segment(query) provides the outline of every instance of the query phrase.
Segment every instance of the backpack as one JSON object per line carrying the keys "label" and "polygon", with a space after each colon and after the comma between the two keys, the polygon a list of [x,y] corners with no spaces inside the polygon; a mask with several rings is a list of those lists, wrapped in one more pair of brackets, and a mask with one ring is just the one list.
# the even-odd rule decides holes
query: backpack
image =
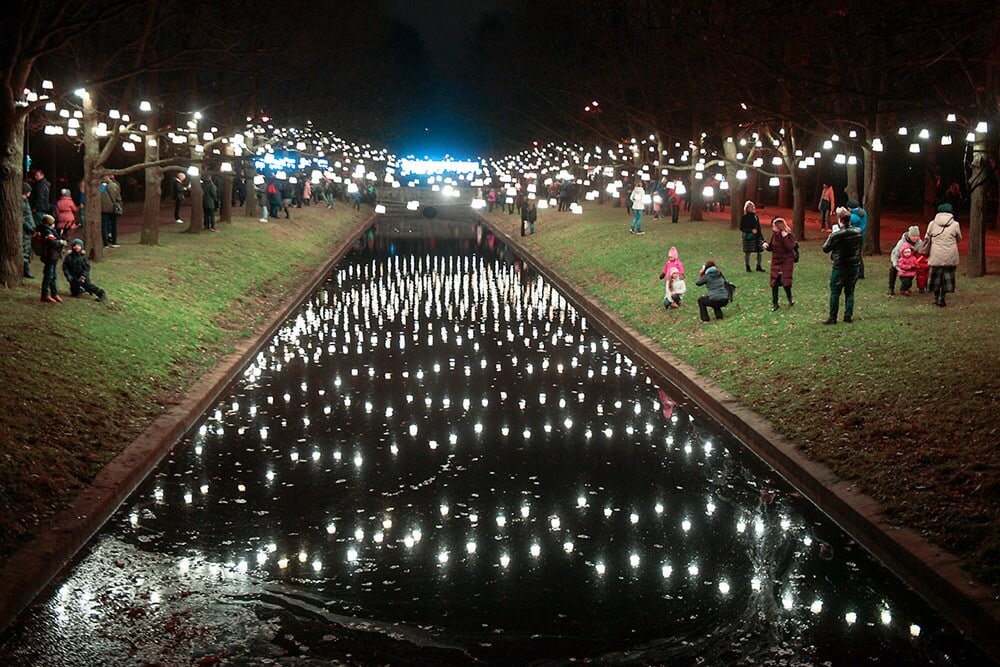
{"label": "backpack", "polygon": [[46,237],[41,230],[37,230],[30,236],[30,245],[32,253],[40,257],[42,257],[46,249]]}

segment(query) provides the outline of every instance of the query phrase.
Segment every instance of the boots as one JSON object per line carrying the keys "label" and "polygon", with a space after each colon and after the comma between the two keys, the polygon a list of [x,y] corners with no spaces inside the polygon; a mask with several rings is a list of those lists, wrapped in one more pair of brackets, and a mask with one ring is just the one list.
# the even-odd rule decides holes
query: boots
{"label": "boots", "polygon": [[23,277],[31,279],[35,277],[30,271],[30,262],[23,262]]}

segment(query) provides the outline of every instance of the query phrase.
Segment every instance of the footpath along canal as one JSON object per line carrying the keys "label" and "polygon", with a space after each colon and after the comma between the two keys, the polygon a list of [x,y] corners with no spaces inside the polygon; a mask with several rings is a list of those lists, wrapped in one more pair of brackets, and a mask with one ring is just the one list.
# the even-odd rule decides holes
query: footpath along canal
{"label": "footpath along canal", "polygon": [[350,663],[515,664],[590,659],[639,664],[983,664],[989,660],[899,580],[670,385],[599,329],[486,228],[470,219],[428,221],[402,215],[383,217],[279,329],[226,394],[179,443],[62,575],[0,640],[3,664],[64,665],[184,664],[337,661]]}

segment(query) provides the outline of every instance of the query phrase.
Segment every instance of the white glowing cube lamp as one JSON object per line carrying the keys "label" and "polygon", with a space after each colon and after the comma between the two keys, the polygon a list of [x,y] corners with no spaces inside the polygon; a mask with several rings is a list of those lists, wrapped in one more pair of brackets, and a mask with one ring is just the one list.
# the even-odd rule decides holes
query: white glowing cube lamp
{"label": "white glowing cube lamp", "polygon": [[380,204],[379,204],[375,206],[375,213],[380,214],[384,214],[386,213],[386,209],[384,205]]}

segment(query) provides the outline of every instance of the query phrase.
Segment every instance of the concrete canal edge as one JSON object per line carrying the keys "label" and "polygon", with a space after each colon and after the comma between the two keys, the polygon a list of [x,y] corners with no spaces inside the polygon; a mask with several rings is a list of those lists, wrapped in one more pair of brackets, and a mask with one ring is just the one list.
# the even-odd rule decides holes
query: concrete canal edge
{"label": "concrete canal edge", "polygon": [[373,215],[352,227],[345,237],[334,246],[330,260],[306,275],[300,287],[294,290],[252,336],[236,343],[233,352],[221,358],[216,366],[187,391],[183,400],[166,411],[102,469],[92,483],[79,494],[70,506],[40,528],[40,533],[10,556],[0,568],[0,631],[6,629],[26,606],[51,582],[155,467],[200,416],[237,378],[245,365],[273,335],[287,317],[325,278],[333,266],[341,260],[361,234],[372,225],[375,219]]}
{"label": "concrete canal edge", "polygon": [[480,220],[561,291],[581,310],[618,338],[640,358],[685,393],[838,524],[976,643],[996,661],[1000,661],[1000,602],[993,596],[989,587],[974,581],[954,555],[927,542],[917,531],[888,523],[879,502],[858,490],[852,483],[841,479],[824,465],[808,459],[792,442],[780,434],[770,422],[741,405],[737,400],[694,369],[672,355],[658,343],[632,328],[598,301],[587,295],[548,266],[533,252],[491,221],[480,215]]}

